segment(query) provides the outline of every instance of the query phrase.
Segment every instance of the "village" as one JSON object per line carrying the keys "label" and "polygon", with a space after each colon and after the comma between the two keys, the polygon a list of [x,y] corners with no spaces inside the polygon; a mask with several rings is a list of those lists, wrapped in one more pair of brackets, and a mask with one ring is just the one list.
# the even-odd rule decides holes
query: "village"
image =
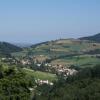
{"label": "village", "polygon": [[[48,58],[43,55],[37,55],[39,56],[28,57],[30,58],[26,57],[28,58],[24,57],[23,59],[19,59],[19,60],[12,57],[13,58],[1,58],[1,61],[5,62],[9,64],[18,65],[22,66],[22,68],[30,68],[28,69],[32,68],[31,69],[36,71],[40,70],[38,71],[49,72],[55,74],[58,76],[62,76],[67,78],[69,75],[75,75],[77,72],[78,71],[69,67],[71,66],[68,66],[60,64],[51,64],[45,61],[48,59]],[[36,83],[40,84],[40,85],[45,83],[46,84],[54,85],[51,83],[47,81],[49,80],[42,80],[38,79],[37,81],[36,79]]]}

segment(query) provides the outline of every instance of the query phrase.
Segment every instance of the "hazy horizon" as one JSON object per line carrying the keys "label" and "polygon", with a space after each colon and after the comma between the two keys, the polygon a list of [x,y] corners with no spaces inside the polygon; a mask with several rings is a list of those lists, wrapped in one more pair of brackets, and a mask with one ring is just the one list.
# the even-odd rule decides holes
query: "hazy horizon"
{"label": "hazy horizon", "polygon": [[[57,40],[57,39],[71,39],[72,38],[72,39],[77,39],[82,37],[92,36],[97,34],[88,34],[88,35],[83,35],[83,36],[73,37],[74,36],[64,37],[64,35],[62,37],[53,37],[54,38],[44,39],[44,40],[42,40],[41,39],[39,41],[34,41],[34,38],[32,42],[28,42],[28,41],[12,41],[10,40],[10,41],[9,40],[0,40],[0,42],[8,42],[8,43],[16,44],[16,45],[32,45],[32,44],[37,44],[37,43],[46,42],[47,41]],[[98,33],[97,33],[98,34]]]}
{"label": "hazy horizon", "polygon": [[93,35],[99,33],[100,31],[100,6],[100,1],[98,0],[47,0],[14,0],[16,1],[10,0],[3,0],[1,1],[0,2],[0,41],[4,41],[14,43],[37,43],[46,41],[53,40],[61,38],[76,38],[80,37]]}

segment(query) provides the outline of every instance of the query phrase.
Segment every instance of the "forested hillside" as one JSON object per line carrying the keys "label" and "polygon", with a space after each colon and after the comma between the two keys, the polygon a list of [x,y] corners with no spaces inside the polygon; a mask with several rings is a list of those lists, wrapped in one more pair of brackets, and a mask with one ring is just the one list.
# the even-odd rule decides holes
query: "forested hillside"
{"label": "forested hillside", "polygon": [[0,42],[0,55],[6,55],[4,56],[9,55],[14,52],[18,52],[22,50],[21,48],[9,43],[5,42]]}
{"label": "forested hillside", "polygon": [[18,69],[17,67],[4,65],[0,65],[0,100],[30,100],[30,97],[31,93],[29,89],[30,88],[34,85],[34,81],[33,81],[28,77],[27,79],[27,75],[21,70],[23,69]]}
{"label": "forested hillside", "polygon": [[100,33],[97,34],[93,36],[83,37],[79,39],[83,40],[88,40],[100,43]]}

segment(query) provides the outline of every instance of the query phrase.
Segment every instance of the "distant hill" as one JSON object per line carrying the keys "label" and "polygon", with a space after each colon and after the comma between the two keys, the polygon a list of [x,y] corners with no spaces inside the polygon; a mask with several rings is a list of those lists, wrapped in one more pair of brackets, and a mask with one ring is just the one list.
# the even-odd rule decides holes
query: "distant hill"
{"label": "distant hill", "polygon": [[[96,57],[98,53],[99,55],[100,51],[100,43],[94,43],[90,41],[85,40],[73,39],[59,39],[57,40],[48,41],[40,43],[33,45],[28,48],[24,48],[22,52],[16,52],[12,54],[15,58],[28,57],[33,57],[33,60],[35,56],[35,60],[36,58],[38,62],[46,61],[51,64],[55,65],[59,64],[60,66],[60,64],[68,66],[71,65],[75,64],[73,65],[84,67],[84,66],[89,67],[94,65],[100,63],[100,59]],[[93,57],[90,56],[93,54]],[[94,56],[95,54],[96,56]]]}
{"label": "distant hill", "polygon": [[13,43],[14,45],[20,47],[20,48],[29,47],[33,45],[30,43]]}
{"label": "distant hill", "polygon": [[17,55],[21,54],[19,55],[23,56],[21,55],[45,55],[52,58],[52,57],[54,58],[59,56],[63,56],[71,54],[78,54],[82,53],[83,54],[85,52],[89,52],[90,50],[94,50],[100,48],[100,44],[95,43],[95,47],[94,44],[92,42],[80,40],[78,39],[58,39],[60,40],[48,41],[44,42],[33,45],[31,47],[24,49],[26,50],[22,52]]}
{"label": "distant hill", "polygon": [[97,34],[92,36],[85,37],[79,38],[82,40],[87,40],[94,41],[100,43],[100,33]]}
{"label": "distant hill", "polygon": [[18,52],[22,50],[21,48],[9,43],[5,42],[0,42],[0,55],[8,55],[14,52]]}

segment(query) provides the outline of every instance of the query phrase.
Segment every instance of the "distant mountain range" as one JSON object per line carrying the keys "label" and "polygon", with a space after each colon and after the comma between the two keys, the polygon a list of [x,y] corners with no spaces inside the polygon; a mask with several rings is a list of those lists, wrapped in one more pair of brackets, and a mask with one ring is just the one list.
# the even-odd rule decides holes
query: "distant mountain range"
{"label": "distant mountain range", "polygon": [[29,47],[34,44],[28,43],[12,43],[15,45],[22,48],[27,47]]}
{"label": "distant mountain range", "polygon": [[92,36],[85,37],[79,38],[82,40],[88,40],[100,43],[100,33],[97,34]]}

